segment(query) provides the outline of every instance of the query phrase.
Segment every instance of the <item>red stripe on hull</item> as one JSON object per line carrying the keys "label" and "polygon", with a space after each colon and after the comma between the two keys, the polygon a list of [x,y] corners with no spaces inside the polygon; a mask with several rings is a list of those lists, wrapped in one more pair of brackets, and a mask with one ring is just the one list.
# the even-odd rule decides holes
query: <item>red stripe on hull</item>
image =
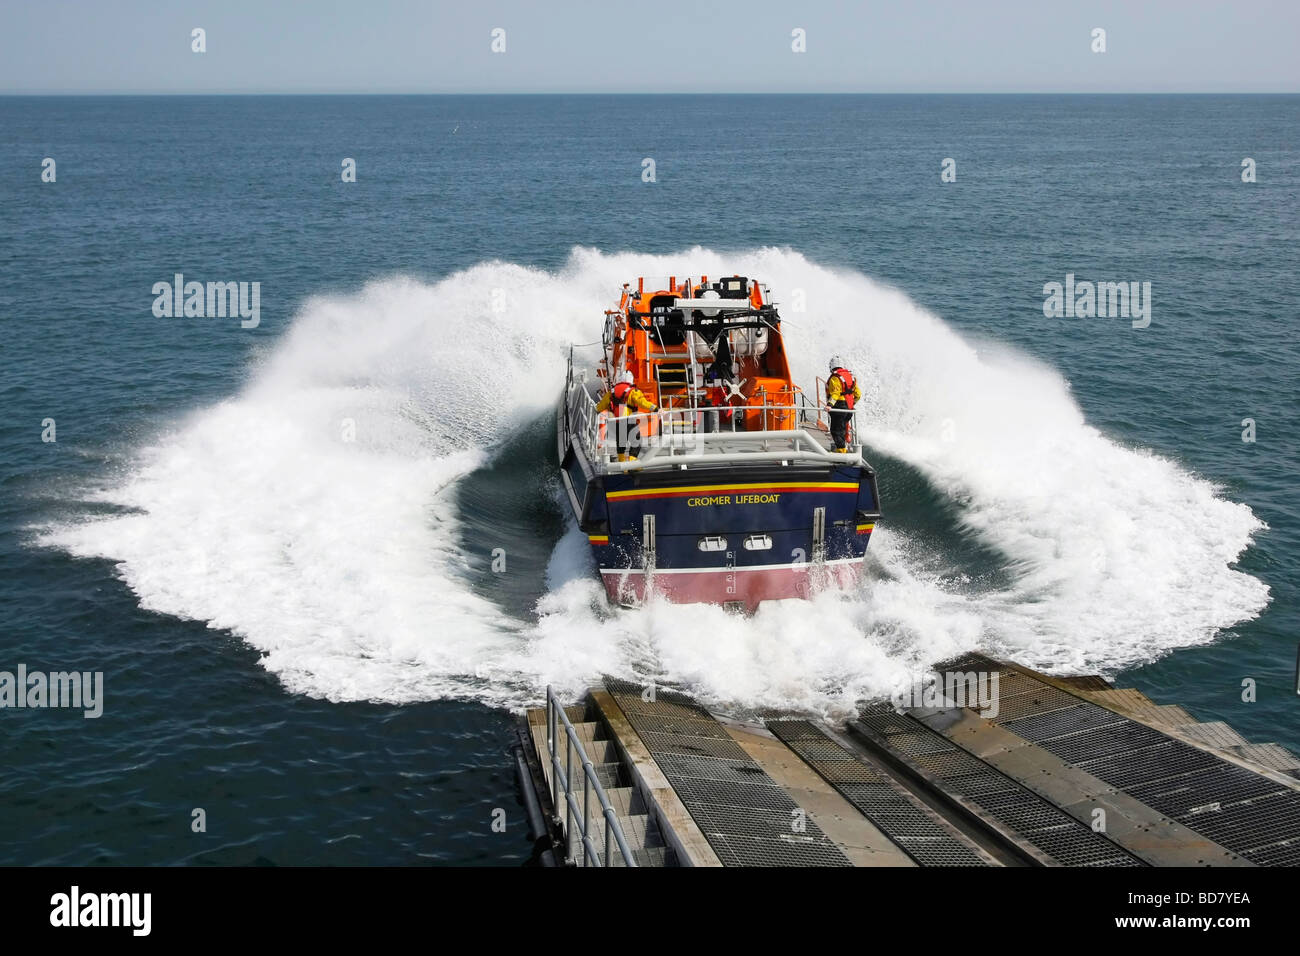
{"label": "red stripe on hull", "polygon": [[[652,594],[674,603],[742,604],[751,611],[762,601],[795,598],[806,599],[827,588],[849,588],[859,580],[861,560],[818,567],[737,569],[729,572],[714,571],[659,573],[653,576]],[[601,573],[609,599],[616,603],[642,603],[645,599],[646,576],[639,569],[620,573]]]}

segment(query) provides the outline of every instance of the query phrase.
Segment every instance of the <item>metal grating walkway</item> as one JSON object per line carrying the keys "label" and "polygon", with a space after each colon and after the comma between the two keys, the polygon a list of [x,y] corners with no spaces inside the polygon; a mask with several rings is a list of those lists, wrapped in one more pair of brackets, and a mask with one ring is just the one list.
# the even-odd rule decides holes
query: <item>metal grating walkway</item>
{"label": "metal grating walkway", "polygon": [[626,681],[607,678],[605,686],[724,865],[747,866],[851,866],[849,859],[801,810],[784,789],[775,783],[708,712],[684,695],[658,688],[649,702],[642,697],[643,687]]}
{"label": "metal grating walkway", "polygon": [[1013,836],[1015,842],[1031,845],[1046,861],[1068,866],[1119,867],[1143,866],[1142,862],[1051,803],[952,743],[944,736],[909,716],[897,714],[889,704],[867,707],[850,726],[862,738],[880,748],[936,785],[945,793],[970,806]]}
{"label": "metal grating walkway", "polygon": [[[992,722],[1135,798],[1151,808],[1258,865],[1300,866],[1300,791],[1262,773],[1258,773],[1168,733],[1070,693],[1012,667],[980,655],[970,655],[942,665],[941,669],[979,669],[999,672],[1000,708]],[[1213,727],[1204,736],[1223,732]]]}
{"label": "metal grating walkway", "polygon": [[766,723],[767,728],[831,784],[871,822],[921,866],[987,866],[995,863],[960,834],[940,824],[933,815],[904,792],[892,779],[863,762],[858,756],[829,737],[807,720],[773,720]]}

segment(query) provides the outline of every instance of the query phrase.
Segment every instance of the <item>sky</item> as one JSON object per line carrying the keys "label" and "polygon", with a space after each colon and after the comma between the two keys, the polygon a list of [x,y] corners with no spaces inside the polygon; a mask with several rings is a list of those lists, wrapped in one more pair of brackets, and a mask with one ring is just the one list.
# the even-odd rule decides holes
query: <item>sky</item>
{"label": "sky", "polygon": [[[0,93],[234,93],[1009,92],[1300,92],[1300,0],[1129,0],[1120,3],[1067,0],[920,0],[881,2],[837,0],[657,0],[460,0],[214,0],[0,0]],[[192,51],[193,29],[205,32],[206,53]],[[1095,28],[1105,29],[1106,52],[1093,52]],[[504,51],[493,53],[493,30],[504,30]],[[805,52],[793,51],[795,30],[803,30]]]}

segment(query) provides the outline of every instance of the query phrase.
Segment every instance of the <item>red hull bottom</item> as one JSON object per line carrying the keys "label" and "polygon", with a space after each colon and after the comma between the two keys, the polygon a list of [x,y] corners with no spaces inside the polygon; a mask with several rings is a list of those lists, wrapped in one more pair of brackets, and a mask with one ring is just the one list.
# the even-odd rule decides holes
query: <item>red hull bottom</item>
{"label": "red hull bottom", "polygon": [[[805,599],[829,588],[849,588],[858,581],[862,563],[861,558],[814,567],[808,566],[697,571],[658,571],[653,576],[650,593],[674,603],[740,604],[752,611],[762,601],[795,598]],[[638,604],[646,600],[646,575],[638,569],[624,571],[602,570],[601,575],[610,601],[623,604]]]}

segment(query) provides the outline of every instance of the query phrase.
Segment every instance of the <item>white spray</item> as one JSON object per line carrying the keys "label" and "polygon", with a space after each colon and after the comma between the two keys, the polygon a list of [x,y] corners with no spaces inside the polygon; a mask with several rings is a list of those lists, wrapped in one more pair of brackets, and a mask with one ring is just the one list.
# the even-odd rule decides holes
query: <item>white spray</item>
{"label": "white spray", "polygon": [[[861,697],[888,695],[939,658],[983,646],[1045,668],[1117,668],[1195,642],[1259,613],[1269,598],[1265,585],[1230,566],[1263,526],[1256,516],[1171,461],[1120,447],[1087,425],[1059,374],[1007,349],[978,349],[903,295],[857,274],[827,270],[788,250],[766,249],[728,255],[698,248],[668,257],[577,250],[558,275],[502,263],[485,263],[430,285],[399,278],[372,283],[355,296],[312,299],[239,395],[194,415],[142,451],[128,481],[99,495],[138,513],[50,529],[41,540],[76,554],[111,558],[144,607],[231,630],[263,653],[262,663],[292,691],[338,700],[471,698],[514,708],[536,699],[547,682],[575,692],[601,674],[647,674],[684,684],[713,704],[741,708],[773,705],[842,715]],[[717,276],[737,272],[767,281],[777,302],[806,301],[806,312],[783,312],[797,378],[810,389],[831,345],[848,358],[864,388],[864,437],[872,446],[909,462],[958,505],[965,531],[1006,557],[1014,572],[1011,587],[977,593],[930,570],[929,554],[883,520],[870,545],[871,573],[859,592],[765,605],[748,620],[712,607],[653,605],[632,612],[606,608],[577,529],[557,543],[548,574],[551,587],[532,620],[518,620],[474,592],[459,542],[454,487],[516,428],[550,409],[563,379],[568,343],[593,341],[620,284],[639,275]],[[509,381],[513,402],[500,401],[500,381]]]}

